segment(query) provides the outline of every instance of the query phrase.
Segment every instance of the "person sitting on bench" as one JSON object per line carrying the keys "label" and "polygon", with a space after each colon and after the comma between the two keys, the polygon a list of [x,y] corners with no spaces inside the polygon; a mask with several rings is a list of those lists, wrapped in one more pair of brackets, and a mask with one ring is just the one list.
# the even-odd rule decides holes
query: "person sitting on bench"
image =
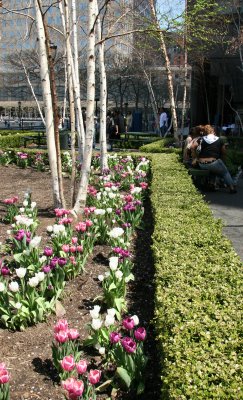
{"label": "person sitting on bench", "polygon": [[191,148],[194,155],[198,154],[198,164],[201,169],[205,170],[209,170],[211,173],[224,179],[225,183],[229,188],[229,192],[233,194],[237,192],[233,182],[233,180],[226,166],[221,158],[225,159],[226,151],[225,146],[223,141],[215,133],[214,128],[210,125],[205,125],[203,130],[204,134],[202,138],[197,139],[192,145]]}

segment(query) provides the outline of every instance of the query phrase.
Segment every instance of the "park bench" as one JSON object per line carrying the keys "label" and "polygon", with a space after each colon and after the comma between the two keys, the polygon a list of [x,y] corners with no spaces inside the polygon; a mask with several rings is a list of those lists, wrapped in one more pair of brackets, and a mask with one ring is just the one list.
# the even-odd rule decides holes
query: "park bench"
{"label": "park bench", "polygon": [[[147,137],[148,138],[126,138],[118,139],[114,138],[109,140],[110,146],[110,150],[113,151],[113,146],[114,148],[116,144],[126,144],[131,143],[131,148],[133,148],[133,146],[132,146],[134,143],[139,144],[139,147],[145,144],[148,144],[158,139],[154,138],[151,138]],[[128,146],[125,147],[128,148]]]}
{"label": "park bench", "polygon": [[38,132],[38,135],[31,135],[23,136],[23,141],[24,147],[27,147],[27,143],[29,142],[32,143],[36,143],[38,147],[42,144],[46,144],[46,137],[45,132]]}
{"label": "park bench", "polygon": [[205,188],[209,185],[208,184],[210,173],[210,171],[208,170],[204,170],[197,168],[189,168],[188,171],[189,175],[191,175],[194,183],[195,185],[196,186],[200,188]]}

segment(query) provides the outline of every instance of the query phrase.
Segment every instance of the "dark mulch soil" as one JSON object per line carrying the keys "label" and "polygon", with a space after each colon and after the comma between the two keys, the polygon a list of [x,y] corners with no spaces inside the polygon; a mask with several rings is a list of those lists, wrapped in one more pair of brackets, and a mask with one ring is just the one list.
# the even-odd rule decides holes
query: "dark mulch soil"
{"label": "dark mulch soil", "polygon": [[[51,347],[53,336],[53,326],[59,317],[51,315],[45,322],[29,328],[22,332],[12,332],[5,329],[0,329],[0,362],[5,362],[11,374],[11,400],[32,400],[36,399],[49,400],[63,399],[62,390],[58,382],[57,376],[51,360]],[[144,230],[138,230],[133,245],[135,281],[129,286],[128,297],[129,314],[137,314],[141,322],[148,329],[148,339],[146,343],[146,352],[149,357],[146,380],[146,392],[138,398],[144,400],[157,400],[159,395],[158,360],[151,321],[153,317],[153,300],[154,296],[153,279],[153,262],[149,246],[151,241],[152,221],[149,200],[146,201],[144,221]],[[85,273],[74,280],[67,283],[63,297],[61,302],[65,310],[65,315],[71,327],[79,329],[81,339],[87,337],[86,323],[90,322],[89,310],[94,306],[93,300],[101,291],[97,278],[99,273],[104,273],[109,250],[107,246],[96,246],[94,252],[89,258],[85,268]],[[52,196],[50,180],[50,174],[46,172],[39,172],[32,169],[20,169],[14,166],[0,166],[1,185],[0,206],[0,220],[2,220],[5,208],[2,200],[17,194],[22,202],[25,190],[32,189],[32,200],[36,201],[39,212],[38,217],[40,224],[38,231],[39,235],[45,234],[46,226],[54,224],[54,216],[52,212]],[[8,226],[0,221],[0,241],[5,242]],[[134,395],[129,397],[126,393],[120,393],[119,399],[130,400],[137,399]],[[67,200],[69,193],[69,180],[65,177],[64,182]],[[99,399],[107,398],[108,394],[99,395]]]}

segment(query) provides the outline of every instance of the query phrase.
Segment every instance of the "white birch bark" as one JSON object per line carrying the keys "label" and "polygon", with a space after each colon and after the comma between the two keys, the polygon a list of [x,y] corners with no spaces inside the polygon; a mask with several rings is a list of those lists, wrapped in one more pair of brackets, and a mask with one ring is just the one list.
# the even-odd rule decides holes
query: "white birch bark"
{"label": "white birch bark", "polygon": [[72,25],[73,39],[74,67],[76,83],[77,91],[76,89],[76,94],[77,100],[76,98],[77,108],[77,123],[79,134],[80,135],[83,148],[82,151],[84,151],[85,133],[81,107],[80,86],[79,69],[78,44],[77,22],[76,1],[77,0],[72,0],[71,6],[72,16]]}
{"label": "white birch bark", "polygon": [[21,57],[20,59],[21,63],[27,80],[27,82],[31,90],[31,92],[36,103],[38,110],[39,113],[42,121],[45,127],[45,125],[46,125],[44,117],[42,113],[42,111],[38,100],[35,94],[33,86],[30,80],[28,72],[24,63]]}
{"label": "white birch bark", "polygon": [[67,82],[67,71],[66,60],[64,63],[64,94],[63,105],[63,109],[62,118],[64,124],[65,122],[66,113],[67,101],[67,91],[68,87]]}
{"label": "white birch bark", "polygon": [[157,30],[159,31],[160,47],[161,51],[165,60],[165,66],[167,75],[168,93],[169,91],[170,107],[172,116],[172,120],[174,131],[174,136],[178,141],[178,126],[177,119],[175,102],[173,86],[173,78],[171,70],[170,61],[168,55],[163,32],[160,29],[160,28],[154,4],[154,0],[149,0],[150,7],[152,16],[156,25]]}
{"label": "white birch bark", "polygon": [[77,214],[82,212],[86,202],[87,195],[87,191],[89,180],[92,154],[92,150],[94,133],[94,122],[95,100],[95,26],[97,6],[97,0],[89,0],[88,11],[88,37],[87,60],[87,99],[86,122],[86,131],[85,150],[81,173],[80,187],[79,188],[73,212]]}
{"label": "white birch bark", "polygon": [[60,207],[61,205],[58,176],[56,151],[54,131],[54,124],[52,102],[48,64],[45,41],[46,41],[42,17],[40,8],[41,4],[41,0],[34,0],[34,6],[36,17],[36,24],[39,47],[40,72],[45,113],[46,130],[47,140],[48,155],[49,159],[49,164],[51,172],[54,204],[55,207]]}
{"label": "white birch bark", "polygon": [[[100,162],[102,171],[108,168],[107,153],[107,146],[106,127],[107,105],[107,83],[105,66],[104,53],[104,42],[101,42],[101,38],[102,34],[101,28],[100,17],[97,17],[97,35],[99,43],[98,48],[99,69],[100,75],[100,148],[101,158]],[[97,13],[98,15],[98,8]]]}
{"label": "white birch bark", "polygon": [[62,19],[63,27],[66,43],[67,60],[67,64],[68,70],[70,67],[70,72],[67,72],[69,76],[71,73],[72,84],[74,95],[76,113],[78,120],[78,126],[79,130],[77,133],[79,149],[79,157],[81,160],[83,159],[84,151],[85,134],[84,129],[82,114],[81,108],[80,93],[80,85],[77,84],[76,76],[73,57],[71,48],[70,35],[70,21],[69,8],[69,4],[68,0],[64,0],[64,12],[61,1],[59,4],[59,7]]}

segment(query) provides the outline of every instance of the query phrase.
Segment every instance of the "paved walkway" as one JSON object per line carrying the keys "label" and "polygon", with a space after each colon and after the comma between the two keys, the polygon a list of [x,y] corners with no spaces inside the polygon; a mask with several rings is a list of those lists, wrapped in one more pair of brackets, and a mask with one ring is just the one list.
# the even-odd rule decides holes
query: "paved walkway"
{"label": "paved walkway", "polygon": [[206,198],[213,212],[213,215],[217,218],[221,218],[224,222],[225,225],[224,230],[224,234],[231,240],[234,247],[237,253],[240,257],[243,263],[243,176],[241,176],[238,181],[236,194],[229,194],[227,190],[221,189],[215,192],[209,192],[205,193]]}

